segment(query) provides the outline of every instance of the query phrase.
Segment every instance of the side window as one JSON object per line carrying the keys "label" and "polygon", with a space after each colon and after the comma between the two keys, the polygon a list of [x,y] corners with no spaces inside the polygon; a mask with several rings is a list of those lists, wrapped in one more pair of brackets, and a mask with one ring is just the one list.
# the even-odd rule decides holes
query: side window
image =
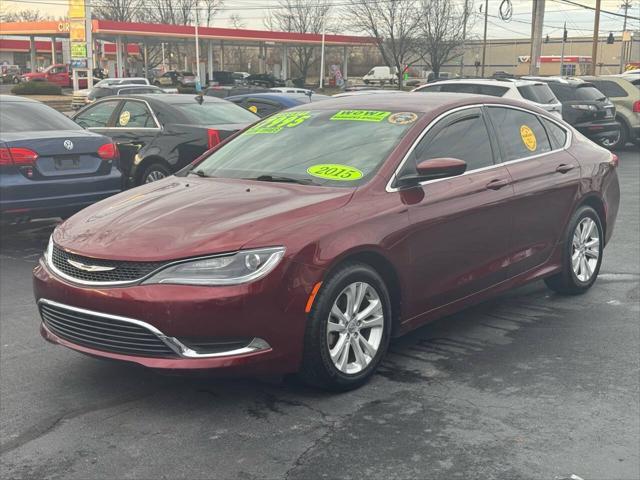
{"label": "side window", "polygon": [[250,99],[247,103],[249,110],[261,117],[265,117],[270,115],[278,111],[282,110],[281,106],[277,104],[268,102],[261,101]]}
{"label": "side window", "polygon": [[563,148],[566,143],[567,137],[566,131],[555,123],[551,121],[544,118],[540,118],[546,130],[553,149],[558,149]]}
{"label": "side window", "polygon": [[156,127],[154,120],[146,105],[142,102],[129,100],[124,102],[124,104],[118,116],[116,123],[116,127],[125,128],[152,128]]}
{"label": "side window", "polygon": [[479,109],[472,110],[454,114],[440,121],[419,143],[409,161],[409,168],[414,171],[417,163],[431,159],[447,157],[463,160],[468,164],[467,171],[488,167],[494,164],[493,155],[490,143],[488,131]]}
{"label": "side window", "polygon": [[626,91],[617,83],[612,81],[606,80],[595,80],[591,82],[596,86],[596,88],[601,92],[608,97],[627,97],[628,95]]}
{"label": "side window", "polygon": [[84,128],[104,128],[109,126],[108,123],[115,109],[119,102],[117,101],[109,101],[105,102],[102,102],[88,108],[77,116],[74,121]]}
{"label": "side window", "polygon": [[536,115],[519,110],[509,108],[495,107],[489,107],[488,109],[492,123],[499,134],[499,140],[504,150],[504,161],[509,161],[540,154],[551,151],[551,146],[545,130]]}
{"label": "side window", "polygon": [[439,85],[435,85],[431,86],[427,86],[423,87],[416,91],[416,92],[425,93],[440,92],[441,90],[441,86]]}
{"label": "side window", "polygon": [[478,86],[474,84],[442,84],[440,92],[444,92],[467,93],[474,94],[478,94]]}

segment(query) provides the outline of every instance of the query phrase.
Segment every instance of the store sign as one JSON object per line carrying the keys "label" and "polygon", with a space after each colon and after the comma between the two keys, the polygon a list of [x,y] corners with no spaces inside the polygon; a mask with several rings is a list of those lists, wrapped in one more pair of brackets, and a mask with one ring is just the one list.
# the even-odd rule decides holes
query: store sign
{"label": "store sign", "polygon": [[85,23],[84,19],[80,20],[74,19],[70,21],[70,30],[69,28],[70,36],[70,42],[86,42],[86,36]]}
{"label": "store sign", "polygon": [[71,45],[71,55],[72,59],[86,59],[88,55],[87,54],[87,47],[86,43],[80,43],[72,42]]}
{"label": "store sign", "polygon": [[85,0],[69,0],[69,18],[72,19],[76,18],[80,18],[85,19]]}
{"label": "store sign", "polygon": [[88,68],[88,62],[86,58],[84,59],[78,59],[72,60],[70,64],[72,69],[84,69]]}

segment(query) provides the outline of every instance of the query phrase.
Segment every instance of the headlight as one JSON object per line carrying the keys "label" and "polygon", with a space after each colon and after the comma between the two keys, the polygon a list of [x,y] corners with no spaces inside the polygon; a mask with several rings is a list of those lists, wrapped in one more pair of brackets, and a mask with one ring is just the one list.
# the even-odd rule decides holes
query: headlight
{"label": "headlight", "polygon": [[241,251],[232,255],[212,256],[173,264],[155,274],[143,283],[148,284],[174,284],[218,286],[243,284],[263,278],[275,268],[285,254],[285,247],[267,248]]}
{"label": "headlight", "polygon": [[45,263],[49,263],[51,261],[53,249],[53,241],[52,239],[53,235],[51,235],[49,239],[47,247],[44,253],[43,252],[43,257],[45,261]]}

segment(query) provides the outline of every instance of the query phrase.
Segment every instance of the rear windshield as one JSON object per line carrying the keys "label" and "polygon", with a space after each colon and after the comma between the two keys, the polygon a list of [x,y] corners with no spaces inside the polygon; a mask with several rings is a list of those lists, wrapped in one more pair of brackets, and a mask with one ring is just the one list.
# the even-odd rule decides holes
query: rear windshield
{"label": "rear windshield", "polygon": [[65,130],[83,130],[80,126],[64,115],[42,104],[37,103],[15,102],[0,102],[0,124],[3,132],[40,131]]}
{"label": "rear windshield", "polygon": [[550,83],[549,86],[557,98],[561,101],[577,101],[581,100],[586,101],[604,100],[606,98],[604,94],[590,84],[586,84],[578,86],[577,87],[558,83]]}
{"label": "rear windshield", "polygon": [[547,104],[556,103],[557,101],[556,97],[549,87],[545,84],[537,84],[533,85],[529,85],[519,86],[518,90],[524,99],[541,104]]}
{"label": "rear windshield", "polygon": [[204,102],[201,104],[195,102],[191,103],[177,104],[172,105],[179,110],[188,119],[188,123],[196,125],[211,125],[234,124],[247,124],[256,122],[259,117],[248,111],[230,102]]}
{"label": "rear windshield", "polygon": [[309,109],[280,112],[263,120],[220,148],[194,168],[207,176],[230,178],[258,179],[267,177],[275,181],[295,181],[308,184],[353,187],[363,183],[371,178],[410,128],[415,124],[421,114],[410,112],[370,111],[362,110],[313,110]]}
{"label": "rear windshield", "polygon": [[607,80],[594,80],[593,83],[598,90],[608,97],[627,97],[628,95],[626,91],[617,83],[613,81]]}

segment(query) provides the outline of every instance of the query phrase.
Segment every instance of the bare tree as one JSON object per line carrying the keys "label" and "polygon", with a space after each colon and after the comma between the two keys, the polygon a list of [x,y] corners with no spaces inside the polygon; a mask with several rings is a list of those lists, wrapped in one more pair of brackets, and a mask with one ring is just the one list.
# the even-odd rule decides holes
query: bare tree
{"label": "bare tree", "polygon": [[416,48],[416,38],[419,33],[421,24],[415,0],[399,0],[377,1],[350,0],[344,12],[350,26],[353,29],[378,39],[378,47],[385,62],[389,67],[395,67],[399,88],[403,85],[403,69],[421,59]]}
{"label": "bare tree", "polygon": [[[332,25],[326,20],[331,7],[329,0],[279,0],[280,8],[271,12],[265,21],[265,25],[271,30],[290,32],[320,34],[323,29],[323,22],[326,31],[332,31]],[[292,64],[305,82],[311,67],[317,58],[317,48],[309,45],[297,45],[290,49]]]}
{"label": "bare tree", "polygon": [[20,10],[3,12],[2,17],[2,21],[9,22],[30,22],[50,20],[54,20],[55,18],[48,14],[43,14],[40,10],[26,9]]}
{"label": "bare tree", "polygon": [[460,54],[460,48],[464,42],[463,32],[465,23],[469,21],[469,12],[474,10],[472,2],[467,9],[459,9],[449,0],[422,0],[420,6],[420,24],[418,40],[418,47],[424,60],[430,67],[437,79],[442,66]]}
{"label": "bare tree", "polygon": [[141,11],[143,4],[143,0],[93,0],[92,5],[92,15],[99,19],[110,20],[124,22],[131,22],[144,17]]}

